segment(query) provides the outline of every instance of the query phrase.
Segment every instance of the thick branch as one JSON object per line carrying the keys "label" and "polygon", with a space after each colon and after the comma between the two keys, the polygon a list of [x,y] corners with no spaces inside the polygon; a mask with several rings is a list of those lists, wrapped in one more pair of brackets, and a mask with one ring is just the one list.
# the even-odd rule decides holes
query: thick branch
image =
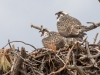
{"label": "thick branch", "polygon": [[43,28],[42,24],[41,27],[36,26],[32,24],[31,23],[31,28],[36,28],[34,29],[42,30]]}
{"label": "thick branch", "polygon": [[100,23],[96,23],[96,24],[92,22],[86,22],[89,24],[93,24],[85,28],[85,30],[86,32],[94,29],[100,26]]}

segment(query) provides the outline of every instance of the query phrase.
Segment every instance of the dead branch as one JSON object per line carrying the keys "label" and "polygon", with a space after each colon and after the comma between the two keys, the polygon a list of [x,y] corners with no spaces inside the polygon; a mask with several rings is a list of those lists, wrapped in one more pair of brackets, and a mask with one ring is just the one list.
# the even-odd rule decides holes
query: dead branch
{"label": "dead branch", "polygon": [[36,28],[34,29],[42,30],[43,28],[42,24],[40,27],[39,27],[32,24],[31,23],[31,28]]}
{"label": "dead branch", "polygon": [[100,26],[100,23],[96,23],[96,24],[93,22],[86,22],[89,24],[93,24],[91,25],[86,27],[85,30],[86,32],[94,29]]}
{"label": "dead branch", "polygon": [[73,68],[78,71],[80,75],[84,75],[84,72],[82,68],[77,66],[75,59],[75,55],[72,51],[73,57]]}
{"label": "dead branch", "polygon": [[2,49],[4,48],[8,45],[10,44],[8,43],[19,42],[20,42],[26,45],[28,45],[32,47],[36,50],[36,49],[33,45],[26,43],[22,41],[10,41],[12,42],[8,42]]}
{"label": "dead branch", "polygon": [[6,73],[2,75],[6,75],[10,74],[11,71],[6,72],[8,73]]}
{"label": "dead branch", "polygon": [[[24,60],[22,58],[18,57],[18,60],[17,58],[15,65],[14,63],[14,68],[12,72],[11,71],[11,75],[19,75],[20,74],[19,70],[21,69],[21,65]],[[21,51],[21,55],[24,59],[26,57],[26,53],[24,48],[22,47]]]}
{"label": "dead branch", "polygon": [[94,39],[94,43],[92,44],[95,44],[99,33],[97,33]]}
{"label": "dead branch", "polygon": [[10,40],[8,38],[8,43],[10,47],[10,49],[12,49],[10,44]]}
{"label": "dead branch", "polygon": [[56,72],[52,72],[48,75],[56,74],[60,72],[65,69],[69,61],[71,53],[76,44],[75,43],[69,51],[67,55],[67,59],[65,65],[57,71]]}
{"label": "dead branch", "polygon": [[[88,55],[88,57],[92,57],[92,56],[89,49],[88,44],[90,43],[86,42],[86,47]],[[93,58],[90,58],[91,61],[94,65],[95,61]]]}

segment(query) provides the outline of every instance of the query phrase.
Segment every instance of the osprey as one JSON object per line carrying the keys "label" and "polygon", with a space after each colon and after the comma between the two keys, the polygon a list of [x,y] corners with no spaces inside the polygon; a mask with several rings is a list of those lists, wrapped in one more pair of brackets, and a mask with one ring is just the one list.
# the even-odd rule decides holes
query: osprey
{"label": "osprey", "polygon": [[63,37],[58,33],[53,31],[49,31],[46,29],[41,30],[43,31],[39,31],[42,32],[41,36],[43,36],[42,43],[45,48],[47,48],[51,49],[55,47],[57,49],[64,47],[64,42]]}
{"label": "osprey", "polygon": [[83,32],[82,28],[83,30],[85,26],[82,26],[81,22],[77,19],[69,15],[69,14],[62,11],[57,12],[55,15],[57,15],[57,26],[58,32],[59,32],[61,36],[68,38],[76,38],[74,37],[79,38],[77,37],[81,38],[85,35],[87,34],[83,33]]}

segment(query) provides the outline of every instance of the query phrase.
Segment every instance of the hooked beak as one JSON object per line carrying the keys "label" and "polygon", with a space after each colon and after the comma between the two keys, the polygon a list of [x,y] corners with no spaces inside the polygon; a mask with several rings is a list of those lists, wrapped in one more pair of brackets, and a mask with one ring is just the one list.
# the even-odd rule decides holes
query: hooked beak
{"label": "hooked beak", "polygon": [[55,15],[58,15],[58,13],[55,13]]}
{"label": "hooked beak", "polygon": [[43,31],[41,30],[40,30],[39,33]]}
{"label": "hooked beak", "polygon": [[42,33],[41,36],[42,37],[44,33],[41,29],[39,32],[40,33],[41,32]]}
{"label": "hooked beak", "polygon": [[57,19],[61,16],[57,13],[54,15],[57,15]]}
{"label": "hooked beak", "polygon": [[42,32],[41,37],[44,35],[44,32]]}

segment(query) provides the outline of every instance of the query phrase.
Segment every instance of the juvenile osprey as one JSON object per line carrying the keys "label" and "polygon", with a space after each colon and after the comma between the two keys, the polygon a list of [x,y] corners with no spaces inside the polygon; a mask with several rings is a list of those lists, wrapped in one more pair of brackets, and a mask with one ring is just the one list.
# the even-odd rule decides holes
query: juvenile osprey
{"label": "juvenile osprey", "polygon": [[83,30],[84,26],[82,26],[81,22],[77,19],[69,15],[69,14],[62,11],[58,12],[54,15],[57,15],[57,26],[58,32],[59,32],[61,36],[68,38],[73,38],[77,37],[82,38],[85,34],[84,32],[83,34],[82,28]]}
{"label": "juvenile osprey", "polygon": [[56,49],[58,49],[64,47],[64,42],[63,38],[59,33],[52,31],[49,32],[47,29],[44,29],[40,32],[42,32],[41,36],[43,36],[42,42],[44,47],[47,48],[52,49],[52,47],[56,47]]}

